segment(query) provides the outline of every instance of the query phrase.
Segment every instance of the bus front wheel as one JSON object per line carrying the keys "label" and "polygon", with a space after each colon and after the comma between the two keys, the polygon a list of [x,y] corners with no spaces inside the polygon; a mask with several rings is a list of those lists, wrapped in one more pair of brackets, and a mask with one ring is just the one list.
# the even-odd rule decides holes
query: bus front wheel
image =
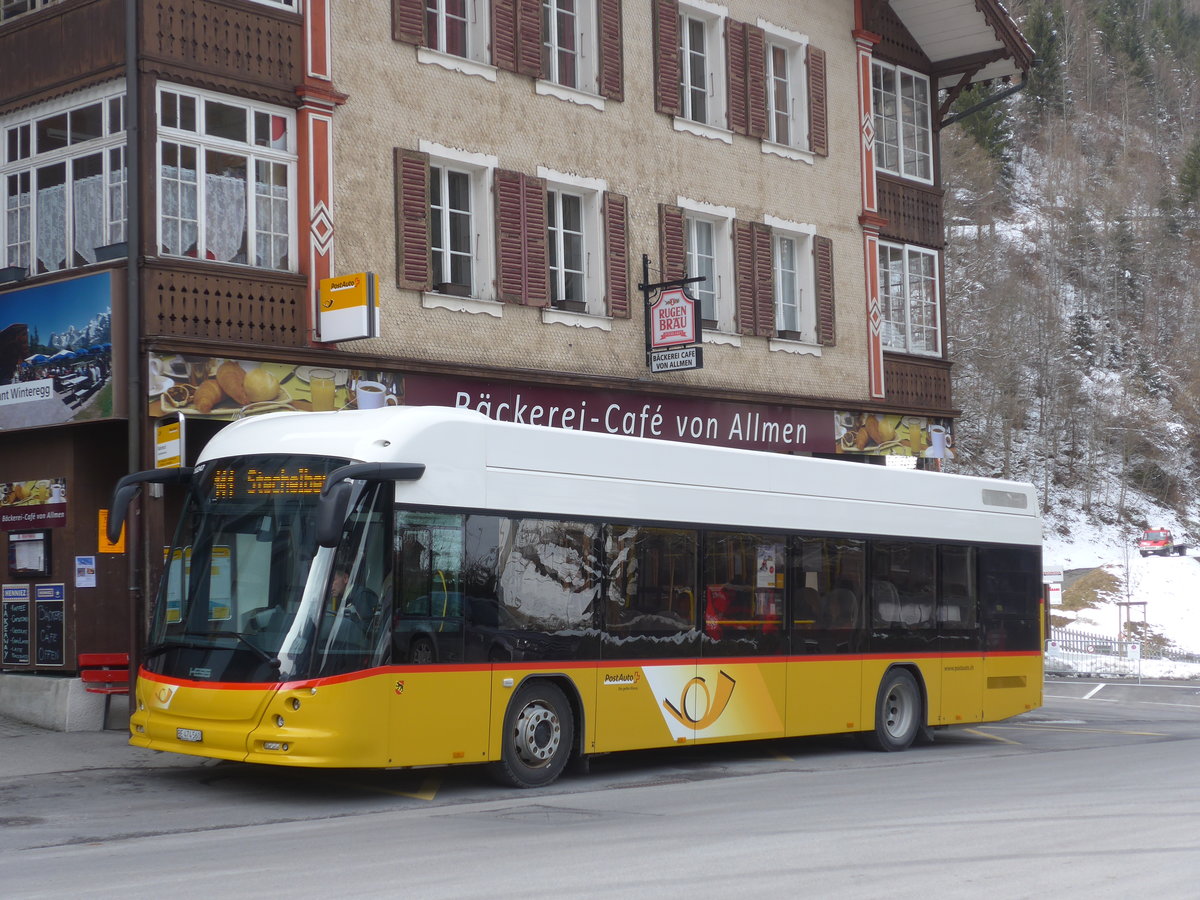
{"label": "bus front wheel", "polygon": [[874,731],[861,732],[862,743],[868,748],[879,751],[889,752],[907,749],[914,741],[922,725],[923,707],[921,692],[913,675],[902,667],[889,670],[881,682],[877,699]]}
{"label": "bus front wheel", "polygon": [[551,783],[560,775],[571,753],[574,728],[572,709],[562,690],[547,681],[533,681],[522,686],[511,701],[505,715],[501,759],[490,764],[492,776],[503,784],[524,788],[540,787]]}

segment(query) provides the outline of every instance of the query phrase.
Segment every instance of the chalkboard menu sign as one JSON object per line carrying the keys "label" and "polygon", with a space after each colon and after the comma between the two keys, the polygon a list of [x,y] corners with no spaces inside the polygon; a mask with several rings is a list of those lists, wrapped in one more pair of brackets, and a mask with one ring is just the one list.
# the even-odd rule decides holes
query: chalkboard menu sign
{"label": "chalkboard menu sign", "polygon": [[49,584],[34,586],[35,599],[36,665],[60,666],[65,665],[65,584]]}
{"label": "chalkboard menu sign", "polygon": [[0,665],[27,665],[30,661],[31,639],[31,602],[29,585],[3,585],[2,617],[0,621],[0,631],[2,631],[2,654],[0,654]]}

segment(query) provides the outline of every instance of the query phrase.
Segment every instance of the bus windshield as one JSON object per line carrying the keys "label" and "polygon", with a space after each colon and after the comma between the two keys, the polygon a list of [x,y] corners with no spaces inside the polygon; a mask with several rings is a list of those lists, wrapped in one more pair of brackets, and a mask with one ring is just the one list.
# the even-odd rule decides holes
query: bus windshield
{"label": "bus windshield", "polygon": [[270,683],[358,668],[365,662],[361,626],[331,592],[342,593],[346,579],[361,576],[364,541],[380,547],[384,538],[373,511],[379,487],[358,488],[350,521],[355,523],[338,549],[319,548],[315,534],[316,510],[324,477],[348,460],[288,455],[260,455],[216,460],[198,469],[172,545],[166,552],[166,569],[157,598],[144,664],[149,671],[196,681]]}

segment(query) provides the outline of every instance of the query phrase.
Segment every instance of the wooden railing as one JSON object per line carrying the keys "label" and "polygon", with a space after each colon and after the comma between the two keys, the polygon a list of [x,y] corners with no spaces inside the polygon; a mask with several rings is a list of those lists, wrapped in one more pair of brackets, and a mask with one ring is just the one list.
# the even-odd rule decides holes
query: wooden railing
{"label": "wooden railing", "polygon": [[156,0],[145,4],[142,23],[142,48],[148,70],[168,74],[181,69],[202,73],[216,83],[257,84],[273,92],[294,95],[294,87],[303,80],[303,22],[295,12],[262,4],[232,3],[227,0]]}
{"label": "wooden railing", "polygon": [[936,248],[944,247],[943,192],[940,188],[913,183],[880,173],[877,177],[879,213],[889,222],[881,232],[881,237]]}
{"label": "wooden railing", "polygon": [[948,415],[952,410],[950,363],[944,360],[884,353],[884,366],[886,398],[889,404],[921,411],[925,414],[936,415]]}
{"label": "wooden railing", "polygon": [[278,347],[308,347],[308,318],[305,276],[282,273],[275,274],[256,269],[241,271],[212,264],[173,260],[149,260],[142,272],[143,333],[146,338],[179,337]]}

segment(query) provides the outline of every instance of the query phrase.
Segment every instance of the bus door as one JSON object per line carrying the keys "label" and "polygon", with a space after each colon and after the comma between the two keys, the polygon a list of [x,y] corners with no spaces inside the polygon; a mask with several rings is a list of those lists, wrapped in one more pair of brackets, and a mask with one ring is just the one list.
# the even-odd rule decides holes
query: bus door
{"label": "bus door", "polygon": [[787,664],[785,731],[788,736],[837,733],[861,729],[863,661],[865,586],[865,541],[846,538],[793,538],[786,579],[789,604],[791,655]]}
{"label": "bus door", "polygon": [[393,630],[394,691],[391,744],[393,765],[434,765],[487,758],[491,690],[487,671],[464,664],[464,588],[462,579],[466,563],[466,517],[461,515],[397,510],[394,542],[396,579]]}
{"label": "bus door", "polygon": [[945,725],[963,722],[979,722],[983,716],[984,662],[982,656],[982,637],[978,615],[977,568],[975,548],[942,545],[939,549],[939,592],[937,612],[939,649],[942,657],[942,684],[940,708],[931,711],[937,716],[934,723]]}

